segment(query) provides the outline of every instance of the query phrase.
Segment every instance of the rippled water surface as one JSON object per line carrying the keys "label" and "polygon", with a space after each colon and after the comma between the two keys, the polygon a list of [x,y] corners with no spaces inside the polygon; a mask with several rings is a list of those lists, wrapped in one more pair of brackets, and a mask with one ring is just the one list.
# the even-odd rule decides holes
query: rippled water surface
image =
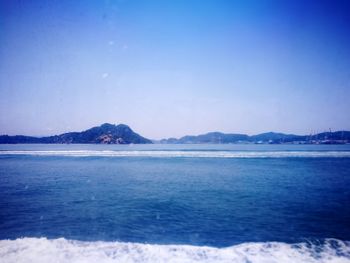
{"label": "rippled water surface", "polygon": [[[181,253],[176,257],[191,261],[211,261],[240,260],[238,252],[242,249],[247,255],[256,253],[268,260],[298,253],[304,257],[299,260],[308,262],[325,260],[331,256],[338,260],[349,261],[350,219],[350,146],[344,145],[123,145],[0,145],[0,240],[0,255],[10,263],[14,245],[18,248],[25,244],[23,250],[17,249],[19,255],[34,255],[37,247],[50,247],[57,255],[63,255],[72,249],[78,253],[77,260],[84,258],[85,252],[94,254],[97,246],[107,253],[107,259],[121,260],[122,255],[134,262],[140,258],[132,251],[137,251],[152,262],[151,255],[159,253],[159,259],[165,260],[172,253]],[[251,262],[260,262],[255,258],[251,258]],[[141,244],[151,244],[150,248]],[[62,252],[62,246],[67,248]]]}

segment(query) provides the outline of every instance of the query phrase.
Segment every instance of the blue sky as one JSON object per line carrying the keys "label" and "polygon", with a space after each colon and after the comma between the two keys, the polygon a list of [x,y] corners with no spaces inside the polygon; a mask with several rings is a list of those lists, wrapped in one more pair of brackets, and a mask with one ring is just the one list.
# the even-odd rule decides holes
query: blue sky
{"label": "blue sky", "polygon": [[254,134],[269,131],[277,131],[300,134],[328,130],[350,129],[350,1],[289,1],[285,0],[233,1],[193,1],[189,0],[149,1],[6,1],[0,0],[0,134],[50,135],[70,131],[79,131],[107,122],[128,124],[137,132],[147,137],[155,139],[216,131]]}

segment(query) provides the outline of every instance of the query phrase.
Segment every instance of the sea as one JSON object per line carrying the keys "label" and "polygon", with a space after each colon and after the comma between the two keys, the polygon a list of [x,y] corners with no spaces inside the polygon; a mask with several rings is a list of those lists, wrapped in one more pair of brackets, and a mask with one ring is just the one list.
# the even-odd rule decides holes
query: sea
{"label": "sea", "polygon": [[144,145],[72,145],[18,144],[14,145],[0,145],[0,262],[88,262],[100,263],[109,262],[270,262],[350,262],[350,145],[256,145],[250,144]]}

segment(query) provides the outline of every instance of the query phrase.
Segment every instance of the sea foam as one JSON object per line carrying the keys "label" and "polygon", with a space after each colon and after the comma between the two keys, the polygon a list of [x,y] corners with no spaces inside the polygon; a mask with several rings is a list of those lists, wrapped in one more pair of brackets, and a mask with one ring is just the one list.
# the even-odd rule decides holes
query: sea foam
{"label": "sea foam", "polygon": [[20,155],[43,156],[60,156],[83,157],[139,157],[172,158],[176,157],[191,158],[299,158],[297,157],[304,158],[350,158],[350,151],[174,151],[170,150],[166,151],[157,150],[147,151],[148,150],[140,151],[135,150],[133,151],[121,151],[99,150],[101,151],[93,150],[50,150],[46,151],[32,150],[4,150],[0,151],[0,155]]}
{"label": "sea foam", "polygon": [[332,239],[328,239],[318,244],[307,243],[289,244],[278,242],[252,243],[245,243],[225,248],[204,247],[187,245],[156,245],[135,243],[113,242],[105,242],[101,241],[91,242],[75,241],[62,238],[50,240],[45,238],[22,238],[14,240],[0,240],[0,254],[1,262],[5,263],[38,262],[38,263],[51,262],[63,263],[88,262],[98,263],[111,262],[179,262],[183,263],[190,262],[253,262],[265,263],[284,262],[289,263],[293,262],[297,263],[310,262],[324,262],[341,263],[350,262],[350,242]]}

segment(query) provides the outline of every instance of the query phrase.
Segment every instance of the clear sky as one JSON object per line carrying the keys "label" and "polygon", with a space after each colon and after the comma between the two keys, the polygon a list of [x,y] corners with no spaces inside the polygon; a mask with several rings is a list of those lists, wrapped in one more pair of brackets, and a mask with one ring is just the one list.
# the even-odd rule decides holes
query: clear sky
{"label": "clear sky", "polygon": [[315,131],[350,129],[350,1],[304,1],[288,0],[226,1],[214,0],[102,1],[66,1],[62,0],[34,1],[0,0],[0,134],[50,135],[70,131],[80,131],[106,122],[127,124],[141,135],[155,139],[216,131],[253,134],[270,131],[306,134]]}

